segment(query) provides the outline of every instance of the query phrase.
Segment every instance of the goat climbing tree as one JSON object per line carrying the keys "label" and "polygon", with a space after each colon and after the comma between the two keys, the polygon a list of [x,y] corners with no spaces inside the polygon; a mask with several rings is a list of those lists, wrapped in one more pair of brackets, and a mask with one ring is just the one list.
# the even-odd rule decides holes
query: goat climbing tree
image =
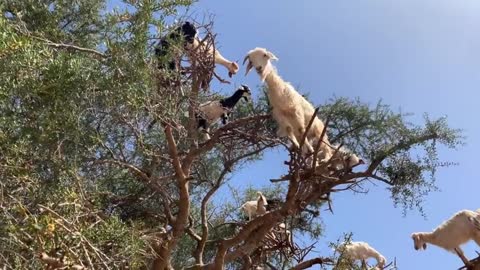
{"label": "goat climbing tree", "polygon": [[[124,1],[121,8],[105,13],[105,2],[100,0],[68,1],[7,0],[1,3],[0,32],[0,173],[0,266],[9,269],[39,268],[43,265],[51,269],[74,266],[78,269],[231,269],[250,269],[259,267],[303,269],[319,263],[328,269],[344,269],[332,253],[313,259],[305,259],[315,245],[327,245],[321,242],[301,247],[295,240],[296,232],[308,233],[313,239],[321,234],[319,210],[333,206],[330,194],[347,190],[360,191],[370,181],[376,181],[390,190],[394,203],[406,209],[420,208],[425,195],[435,188],[433,176],[438,167],[451,165],[438,159],[437,146],[455,148],[462,143],[459,131],[449,128],[445,118],[432,120],[426,116],[422,125],[407,123],[407,116],[394,112],[385,104],[370,106],[358,100],[334,99],[319,108],[318,115],[326,121],[331,142],[344,145],[368,161],[365,167],[330,173],[325,164],[314,169],[315,160],[304,158],[275,135],[276,126],[270,116],[268,103],[265,96],[237,108],[230,123],[213,129],[210,141],[200,141],[196,133],[195,110],[200,103],[219,94],[204,84],[212,79],[227,83],[220,74],[213,73],[213,60],[201,52],[196,52],[196,59],[184,71],[172,72],[158,69],[153,50],[159,35],[168,31],[165,22],[183,14],[177,13],[192,5],[191,1]],[[289,170],[263,189],[267,197],[276,199],[275,206],[265,214],[247,222],[237,210],[240,204],[253,197],[254,190],[231,191],[235,200],[219,205],[212,200],[238,169],[260,160],[265,151],[275,148],[289,152],[289,159],[277,162]],[[271,235],[280,222],[285,223],[293,235],[293,240]],[[215,38],[209,21],[200,28],[205,43],[214,44]]]}

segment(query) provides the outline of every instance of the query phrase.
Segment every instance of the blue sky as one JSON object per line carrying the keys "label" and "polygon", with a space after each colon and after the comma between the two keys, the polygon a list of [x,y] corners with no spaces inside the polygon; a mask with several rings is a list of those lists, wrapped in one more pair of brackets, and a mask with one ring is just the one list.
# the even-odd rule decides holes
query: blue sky
{"label": "blue sky", "polygon": [[[283,78],[299,88],[300,93],[310,93],[311,100],[320,105],[333,96],[360,97],[362,101],[376,103],[379,99],[405,112],[415,113],[412,121],[420,120],[424,111],[435,117],[447,115],[451,126],[465,131],[467,145],[458,151],[442,152],[441,159],[460,163],[459,166],[439,170],[437,176],[438,185],[441,191],[429,195],[425,204],[427,220],[414,211],[403,217],[400,209],[395,209],[384,185],[369,186],[369,195],[337,194],[334,198],[334,214],[323,212],[326,232],[317,249],[324,253],[330,252],[323,243],[337,239],[344,232],[353,231],[355,240],[368,242],[391,260],[396,257],[399,269],[456,269],[462,264],[458,258],[434,246],[429,246],[426,251],[414,251],[410,233],[417,231],[429,231],[460,209],[480,209],[476,158],[479,147],[480,129],[474,120],[480,113],[477,90],[480,83],[480,1],[413,0],[393,1],[360,0],[350,1],[322,1],[314,0],[292,1],[264,0],[222,1],[206,0],[196,4],[191,11],[200,18],[210,13],[215,15],[215,30],[222,54],[228,58],[242,60],[248,50],[257,47],[264,47],[275,53],[280,60],[275,64]],[[269,184],[268,179],[278,177],[285,169],[282,164],[286,157],[279,151],[267,155],[263,161],[245,168],[233,177],[232,186],[241,188],[250,185],[260,186]],[[244,66],[233,80],[235,84],[245,83],[254,86],[261,84],[255,72],[244,78]],[[467,256],[473,257],[475,245],[470,244],[465,247]],[[217,85],[216,90],[229,92],[233,90],[232,86]],[[228,195],[219,193],[218,198]]]}

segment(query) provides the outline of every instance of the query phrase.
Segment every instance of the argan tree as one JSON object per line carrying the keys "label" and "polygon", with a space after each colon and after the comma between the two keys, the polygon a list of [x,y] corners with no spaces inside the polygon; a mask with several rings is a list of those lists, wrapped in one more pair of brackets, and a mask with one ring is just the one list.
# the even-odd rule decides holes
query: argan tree
{"label": "argan tree", "polygon": [[[405,209],[421,209],[421,204],[428,192],[435,189],[434,175],[438,167],[450,165],[438,158],[437,147],[455,148],[462,142],[459,132],[448,127],[446,120],[425,118],[422,125],[408,123],[408,116],[395,112],[385,104],[370,106],[358,100],[334,99],[319,107],[317,114],[328,124],[326,132],[333,143],[347,147],[368,163],[353,170],[330,171],[326,162],[316,166],[315,158],[301,156],[286,140],[275,136],[276,124],[270,117],[268,100],[263,96],[253,102],[240,104],[229,123],[213,127],[209,140],[203,141],[196,130],[195,114],[200,103],[221,96],[207,87],[213,79],[227,84],[220,67],[215,74],[213,59],[200,50],[191,53],[189,62],[179,55],[183,69],[170,71],[158,68],[160,62],[169,59],[156,59],[154,51],[158,38],[171,30],[167,25],[175,18],[184,18],[193,2],[182,0],[124,0],[119,8],[107,12],[105,0],[4,0],[0,4],[0,266],[9,269],[168,269],[251,269],[258,267],[304,269],[318,263],[329,269],[342,269],[332,254],[309,260],[304,259],[313,246],[299,246],[295,241],[297,232],[315,237],[321,234],[319,211],[335,205],[329,194],[349,190],[358,191],[375,181],[390,191],[394,204]],[[260,160],[265,150],[279,148],[289,153],[289,160],[279,161],[278,166],[286,166],[288,173],[275,179],[261,191],[276,202],[263,214],[249,221],[237,210],[245,200],[256,199],[254,190],[231,191],[235,199],[218,205],[212,199],[239,168]],[[203,43],[215,47],[215,34],[210,21],[197,22]],[[287,237],[278,228],[282,222],[294,237]],[[183,53],[180,39],[175,47]]]}

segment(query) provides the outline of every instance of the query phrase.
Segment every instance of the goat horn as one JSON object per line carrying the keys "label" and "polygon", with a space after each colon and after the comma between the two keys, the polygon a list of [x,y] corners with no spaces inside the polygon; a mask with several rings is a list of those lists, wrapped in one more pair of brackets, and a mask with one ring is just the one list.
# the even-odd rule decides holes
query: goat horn
{"label": "goat horn", "polygon": [[253,66],[252,62],[249,60],[246,68],[245,77],[247,75],[252,68]]}
{"label": "goat horn", "polygon": [[244,59],[242,65],[246,64],[245,63],[249,58],[248,54]]}

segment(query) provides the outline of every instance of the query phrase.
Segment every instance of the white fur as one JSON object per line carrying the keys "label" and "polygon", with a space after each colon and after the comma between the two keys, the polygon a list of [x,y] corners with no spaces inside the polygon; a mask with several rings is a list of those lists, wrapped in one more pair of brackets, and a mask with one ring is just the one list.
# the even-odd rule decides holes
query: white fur
{"label": "white fur", "polygon": [[[224,114],[227,115],[232,109],[227,108],[222,106],[220,100],[212,100],[199,105],[198,109],[198,113],[201,118],[205,119],[207,123],[207,127],[204,133],[204,139],[208,140],[211,138],[208,134],[210,130],[209,126],[217,123]],[[249,91],[248,94],[244,93],[243,96],[248,98],[251,96]],[[184,116],[188,116],[188,112],[186,112]]]}
{"label": "white fur", "polygon": [[203,117],[208,121],[206,122],[213,124],[217,122],[225,111],[225,108],[222,107],[218,99],[213,101],[209,101],[204,103],[200,105],[198,109]]}
{"label": "white fur", "polygon": [[337,152],[336,153],[335,152],[338,147],[338,145],[334,145],[332,150],[335,153],[331,163],[331,167],[335,170],[341,170],[345,169],[350,170],[354,167],[360,164],[364,164],[364,161],[361,159],[347,148],[343,146],[339,148]]}
{"label": "white fur", "polygon": [[475,211],[467,210],[463,210],[458,212],[440,225],[432,232],[419,232],[411,234],[414,241],[414,246],[416,250],[421,249],[426,249],[426,242],[440,247],[448,251],[455,253],[456,248],[461,255],[459,256],[464,256],[460,246],[468,241],[473,240],[476,244],[480,246],[480,226],[478,226],[480,222],[480,213]]}
{"label": "white fur", "polygon": [[220,53],[217,49],[212,46],[205,48],[205,46],[207,46],[204,41],[203,43],[196,37],[190,49],[194,50],[195,52],[199,47],[201,51],[205,51],[207,48],[207,52],[211,55],[214,54],[214,60],[216,64],[218,64],[222,65],[227,68],[229,72],[229,76],[230,76],[237,73],[239,68],[237,63],[228,60],[220,54]]}
{"label": "white fur", "polygon": [[259,196],[257,200],[249,201],[245,202],[241,207],[240,209],[242,209],[247,215],[249,220],[250,220],[254,217],[265,214],[266,212],[266,208],[267,202],[265,197],[261,192],[257,192],[258,197]]}
{"label": "white fur", "polygon": [[207,123],[207,127],[203,134],[204,135],[204,139],[208,140],[210,139],[209,132],[210,131],[209,126],[216,123],[220,118],[223,114],[227,112],[221,105],[221,104],[218,99],[213,101],[209,101],[200,105],[198,109],[199,113],[200,116],[205,119]]}
{"label": "white fur", "polygon": [[[272,53],[263,48],[256,48],[248,52],[245,61],[248,61],[246,74],[253,67],[255,68],[262,81],[266,81],[267,87],[267,95],[272,107],[272,114],[279,127],[277,134],[281,137],[288,137],[297,149],[298,148],[302,137],[315,111],[314,107],[301,95],[296,91],[292,85],[281,78],[271,64],[270,60],[278,60]],[[313,123],[307,134],[307,138],[304,143],[307,151],[314,152],[312,144],[316,145],[324,128],[323,122],[316,116]],[[322,158],[328,160],[331,155],[331,150],[326,133],[323,138],[323,142],[321,146]]]}
{"label": "white fur", "polygon": [[343,256],[351,260],[366,260],[369,258],[375,258],[377,262],[375,269],[383,269],[384,265],[385,265],[386,261],[385,257],[367,243],[365,242],[353,242],[345,244],[341,244],[338,249],[342,252]]}

